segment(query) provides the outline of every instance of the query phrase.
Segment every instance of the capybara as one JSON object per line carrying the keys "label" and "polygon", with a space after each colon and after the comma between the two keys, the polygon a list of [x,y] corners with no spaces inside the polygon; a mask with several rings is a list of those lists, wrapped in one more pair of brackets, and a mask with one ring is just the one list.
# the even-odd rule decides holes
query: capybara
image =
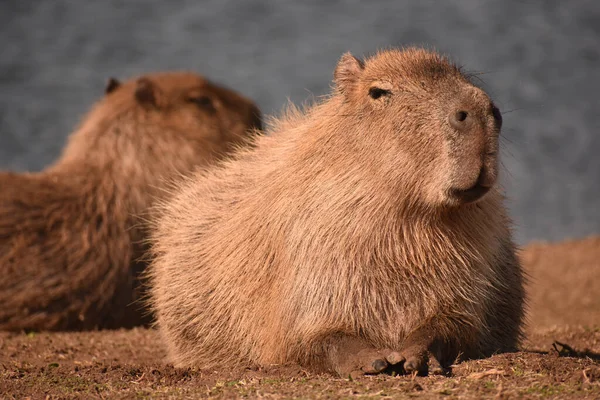
{"label": "capybara", "polygon": [[497,182],[501,114],[489,97],[445,57],[423,49],[385,50],[363,61],[349,54],[343,55],[334,71],[335,90],[330,96],[304,111],[292,110],[272,123],[267,135],[258,137],[213,170],[200,172],[182,182],[171,202],[162,204],[151,241],[154,260],[150,267],[151,295],[160,330],[174,365],[216,368],[231,365],[260,366],[294,362],[316,371],[332,371],[341,375],[393,371],[422,373],[443,371],[456,360],[515,350],[521,338],[524,309],[523,273],[515,254],[510,223]]}
{"label": "capybara", "polygon": [[146,75],[121,83],[115,79],[109,80],[103,97],[85,117],[70,137],[60,159],[40,173],[0,172],[0,330],[71,330],[126,327],[148,322],[149,317],[137,300],[141,293],[140,274],[147,263],[140,258],[144,252],[150,208],[154,202],[167,194],[172,181],[196,168],[211,165],[242,142],[253,128],[260,128],[260,112],[253,102],[229,89],[219,86],[196,74],[185,72],[167,72]]}
{"label": "capybara", "polygon": [[593,327],[600,326],[600,235],[592,235],[587,237],[575,238],[557,242],[533,242],[524,247],[519,255],[526,273],[531,277],[527,286],[530,303],[528,314],[528,320],[532,329],[547,329],[555,326],[578,325]]}

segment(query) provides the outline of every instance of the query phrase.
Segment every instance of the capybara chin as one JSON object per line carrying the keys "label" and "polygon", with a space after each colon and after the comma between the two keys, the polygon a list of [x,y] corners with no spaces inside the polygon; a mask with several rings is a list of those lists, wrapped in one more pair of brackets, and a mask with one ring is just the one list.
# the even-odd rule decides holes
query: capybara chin
{"label": "capybara chin", "polygon": [[231,365],[262,365],[296,362],[313,369],[341,374],[389,371],[441,371],[456,360],[515,350],[521,338],[524,302],[523,277],[511,237],[510,222],[496,183],[498,172],[498,141],[502,116],[488,96],[442,56],[421,49],[387,50],[363,61],[345,53],[335,69],[335,93],[304,112],[291,110],[249,147],[241,150],[214,170],[198,173],[183,182],[171,202],[163,204],[152,241],[151,294],[160,331],[175,365],[215,368]]}
{"label": "capybara chin", "polygon": [[147,237],[149,210],[156,199],[164,198],[172,181],[196,168],[210,165],[247,139],[249,130],[260,126],[260,114],[253,102],[230,90],[216,85],[196,74],[184,72],[148,74],[122,83],[112,78],[106,86],[105,95],[86,116],[71,137],[59,160],[41,173],[0,173],[0,330],[68,330],[125,327],[147,322],[147,314],[136,300],[142,291],[139,278],[145,264],[141,259]]}

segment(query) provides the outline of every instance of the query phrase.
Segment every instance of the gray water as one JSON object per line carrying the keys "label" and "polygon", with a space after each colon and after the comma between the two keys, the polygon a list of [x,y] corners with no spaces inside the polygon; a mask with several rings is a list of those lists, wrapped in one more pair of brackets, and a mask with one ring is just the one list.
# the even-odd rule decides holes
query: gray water
{"label": "gray water", "polygon": [[84,112],[102,95],[105,79],[111,75],[122,79],[157,70],[192,69],[254,98],[266,114],[278,113],[289,98],[297,104],[329,92],[333,69],[340,55],[348,50],[361,57],[387,46],[425,45],[448,54],[469,71],[482,72],[483,85],[503,110],[503,182],[508,191],[510,211],[517,224],[517,240],[522,243],[534,239],[554,240],[600,232],[600,2],[594,0],[560,1],[312,1],[281,1],[263,2],[214,0],[210,1],[16,1],[0,0],[0,169],[38,171],[55,159]]}

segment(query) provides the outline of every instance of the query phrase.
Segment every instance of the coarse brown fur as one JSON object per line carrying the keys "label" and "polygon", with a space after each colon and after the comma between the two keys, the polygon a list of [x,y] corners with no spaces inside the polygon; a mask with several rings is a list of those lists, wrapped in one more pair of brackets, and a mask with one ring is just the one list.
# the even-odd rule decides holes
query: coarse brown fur
{"label": "coarse brown fur", "polygon": [[486,94],[470,82],[457,67],[439,55],[420,49],[386,50],[363,62],[346,53],[335,68],[335,93],[303,113],[293,109],[273,123],[266,136],[256,138],[252,147],[242,150],[215,170],[199,173],[184,182],[171,202],[164,204],[153,238],[152,295],[158,326],[176,366],[223,367],[234,364],[257,365],[292,362],[341,374],[378,372],[399,366],[401,371],[426,371],[428,358],[438,372],[459,357],[476,357],[517,349],[522,332],[524,299],[522,271],[517,260],[502,195],[496,185],[501,115]]}
{"label": "coarse brown fur", "polygon": [[596,311],[600,309],[600,235],[593,235],[588,237],[567,240],[553,243],[535,242],[528,244],[519,255],[524,269],[531,277],[531,281],[528,287],[528,295],[530,302],[528,317],[532,328],[545,328],[568,325],[585,325],[591,327],[600,325],[600,320]]}
{"label": "coarse brown fur", "polygon": [[107,84],[104,96],[85,117],[76,131],[72,134],[62,155],[56,163],[40,173],[0,172],[0,330],[54,330],[128,327],[148,320],[140,304],[132,304],[139,295],[139,274],[146,264],[140,260],[147,234],[148,211],[156,199],[163,198],[173,180],[197,167],[211,165],[247,137],[251,128],[260,127],[260,114],[253,102],[228,89],[220,87],[193,73],[173,72],[147,75],[122,83],[112,78]]}

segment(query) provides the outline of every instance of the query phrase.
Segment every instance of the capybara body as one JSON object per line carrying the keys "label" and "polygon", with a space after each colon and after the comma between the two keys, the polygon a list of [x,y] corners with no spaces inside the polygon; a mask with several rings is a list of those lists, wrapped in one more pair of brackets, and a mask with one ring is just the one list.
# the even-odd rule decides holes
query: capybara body
{"label": "capybara body", "polygon": [[136,301],[140,293],[139,277],[146,263],[140,259],[144,252],[150,208],[156,199],[163,198],[173,180],[199,167],[211,165],[247,137],[250,129],[260,125],[260,114],[254,103],[230,90],[216,85],[196,74],[184,72],[167,72],[146,75],[121,83],[113,78],[108,82],[104,96],[85,117],[70,138],[60,158],[45,170],[38,173],[0,172],[0,330],[68,330],[125,327],[147,322],[147,311]]}
{"label": "capybara body", "polygon": [[530,306],[528,312],[528,319],[531,328],[550,328],[556,326],[575,325],[596,326],[600,325],[600,235],[592,235],[587,237],[570,239],[558,242],[533,242],[524,247],[520,255],[524,270],[531,278],[528,287],[528,297],[530,301]]}
{"label": "capybara body", "polygon": [[214,170],[202,172],[183,182],[172,201],[163,205],[153,238],[152,299],[160,331],[175,365],[214,368],[231,365],[261,365],[296,362],[318,371],[346,373],[370,373],[393,369],[425,372],[429,366],[439,372],[461,356],[477,357],[516,349],[521,338],[524,300],[522,271],[516,258],[503,196],[496,186],[501,115],[487,95],[468,80],[455,65],[433,52],[412,49],[383,51],[363,62],[346,53],[335,68],[335,91],[327,99],[303,112],[293,109],[272,124],[268,132]]}

